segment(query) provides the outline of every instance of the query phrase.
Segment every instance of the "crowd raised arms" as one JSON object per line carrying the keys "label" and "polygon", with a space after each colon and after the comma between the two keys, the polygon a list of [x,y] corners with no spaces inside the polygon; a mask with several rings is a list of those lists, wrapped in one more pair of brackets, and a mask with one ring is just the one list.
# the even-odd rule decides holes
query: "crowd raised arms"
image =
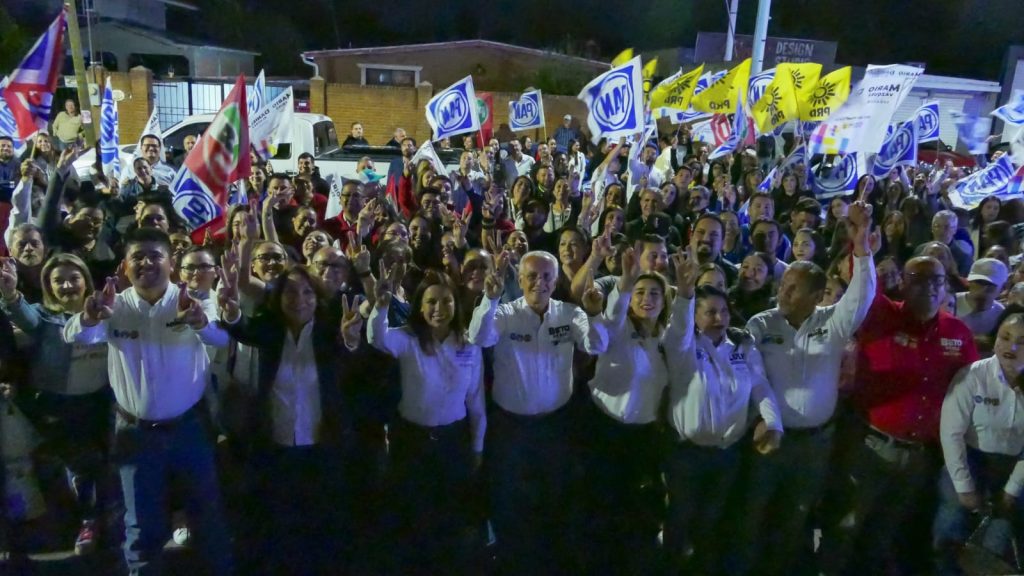
{"label": "crowd raised arms", "polygon": [[[992,517],[986,548],[1011,559],[1022,509],[1024,306],[1024,201],[990,197],[968,212],[949,200],[950,166],[897,167],[884,178],[863,177],[853,194],[820,200],[809,186],[806,164],[782,165],[789,147],[768,158],[747,147],[708,162],[708,148],[685,127],[648,142],[591,140],[569,118],[551,141],[495,140],[463,152],[453,171],[417,156],[417,143],[398,127],[391,143],[402,154],[385,173],[343,180],[332,194],[311,156],[301,158],[297,175],[278,173],[254,155],[247,202],[231,205],[218,232],[192,235],[168,191],[158,137],[146,136],[129,178],[80,180],[70,167],[81,148],[67,140],[58,155],[42,133],[33,156],[19,163],[8,138],[0,136],[0,175],[13,191],[4,237],[9,255],[0,262],[1,359],[7,400],[32,425],[51,464],[65,467],[75,504],[78,554],[119,545],[131,574],[158,574],[172,532],[219,574],[795,574],[804,569],[824,575],[953,572],[981,511]],[[5,518],[14,535],[31,530],[33,515],[8,507]],[[362,122],[353,122],[346,146],[366,146]],[[11,552],[26,552],[15,535]]]}

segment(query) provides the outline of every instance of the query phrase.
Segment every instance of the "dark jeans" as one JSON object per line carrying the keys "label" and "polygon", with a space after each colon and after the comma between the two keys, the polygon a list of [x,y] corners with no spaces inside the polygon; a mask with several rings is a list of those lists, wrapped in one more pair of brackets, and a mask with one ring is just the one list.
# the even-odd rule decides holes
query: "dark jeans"
{"label": "dark jeans", "polygon": [[247,539],[253,547],[240,552],[245,561],[244,571],[248,574],[314,576],[346,572],[351,558],[350,510],[349,494],[344,477],[344,452],[340,447],[321,445],[291,447],[272,447],[254,450],[248,466],[249,474],[257,478],[255,496],[251,503]]}
{"label": "dark jeans", "polygon": [[783,575],[793,574],[800,562],[802,551],[809,547],[806,525],[810,511],[819,499],[824,486],[832,446],[833,426],[829,425],[812,430],[786,429],[779,449],[766,456],[753,450],[749,435],[742,440],[748,467],[740,488],[741,494],[738,499],[743,519],[738,523],[740,538],[734,554],[727,560],[727,571],[734,574]]}
{"label": "dark jeans", "polygon": [[499,562],[502,574],[527,575],[573,573],[568,566],[572,555],[568,547],[573,506],[568,488],[574,463],[571,436],[573,423],[571,407],[567,406],[553,413],[537,416],[517,416],[496,407],[490,414],[487,435],[491,519],[499,549]]}
{"label": "dark jeans", "polygon": [[[980,517],[975,514],[972,522],[972,513],[962,506],[947,468],[943,466],[939,479],[939,504],[934,523],[932,535],[936,558],[936,572],[941,575],[953,575],[962,574],[957,561],[960,550],[970,536]],[[1006,483],[1018,460],[1015,456],[986,453],[967,447],[967,462],[975,483],[975,491],[983,498],[989,498],[998,503]],[[995,517],[986,532],[982,544],[989,550],[1002,556],[1011,550],[1012,540],[1024,525],[1024,505],[1018,497],[1015,508],[1007,513],[1009,517]]]}
{"label": "dark jeans", "polygon": [[466,540],[472,496],[470,489],[472,466],[470,429],[467,418],[445,426],[423,427],[398,418],[390,428],[394,497],[399,522],[396,551],[400,557],[399,574],[468,574],[468,552]]}
{"label": "dark jeans", "polygon": [[[675,442],[664,462],[669,499],[667,520],[664,531],[664,546],[673,574],[684,568],[700,574],[717,574],[721,569],[722,553],[729,549],[724,538],[732,532],[723,522],[723,513],[740,468],[742,452],[740,445],[743,439],[728,448],[704,447],[688,442]],[[678,432],[672,431],[673,438],[678,440]]]}
{"label": "dark jeans", "polygon": [[35,392],[27,406],[26,413],[43,439],[42,451],[56,456],[64,466],[68,482],[76,498],[76,512],[82,520],[96,520],[111,501],[115,492],[109,458],[110,442],[113,420],[113,403],[111,390],[106,387],[96,392],[83,395],[60,395],[41,391]]}
{"label": "dark jeans", "polygon": [[[845,490],[835,492],[844,501],[830,504],[846,510],[824,525],[819,554],[823,573],[831,575],[850,575],[877,574],[892,570],[912,572],[913,557],[923,554],[927,559],[929,518],[919,522],[917,516],[928,516],[941,459],[937,445],[903,443],[871,431],[861,423],[861,434],[850,436],[855,445],[842,451],[839,476],[845,483]],[[920,550],[919,542],[924,542],[924,550]],[[906,548],[896,553],[900,545]]]}
{"label": "dark jeans", "polygon": [[588,533],[588,574],[650,574],[657,555],[657,535],[662,518],[664,495],[659,470],[664,442],[655,424],[624,424],[610,417],[589,400],[586,415],[586,436],[589,441],[586,476],[590,514],[581,528]]}
{"label": "dark jeans", "polygon": [[172,480],[182,483],[186,496],[186,512],[197,543],[214,573],[230,575],[234,571],[230,540],[222,509],[212,446],[195,407],[174,422],[160,427],[152,427],[144,423],[130,423],[119,413],[115,424],[114,457],[119,467],[126,510],[124,554],[131,576],[145,576],[162,574],[161,552],[170,535],[170,527],[167,515],[169,484]]}

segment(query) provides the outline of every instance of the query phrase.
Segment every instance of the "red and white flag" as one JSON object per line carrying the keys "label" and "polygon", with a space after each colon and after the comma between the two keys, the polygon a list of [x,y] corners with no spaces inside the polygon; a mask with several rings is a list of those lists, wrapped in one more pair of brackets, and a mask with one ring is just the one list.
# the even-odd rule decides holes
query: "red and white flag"
{"label": "red and white flag", "polygon": [[17,126],[18,137],[23,140],[27,140],[41,130],[46,130],[51,112],[53,99],[64,58],[63,47],[64,30],[66,25],[65,13],[62,9],[56,18],[9,77],[9,81],[3,92],[4,98]]}

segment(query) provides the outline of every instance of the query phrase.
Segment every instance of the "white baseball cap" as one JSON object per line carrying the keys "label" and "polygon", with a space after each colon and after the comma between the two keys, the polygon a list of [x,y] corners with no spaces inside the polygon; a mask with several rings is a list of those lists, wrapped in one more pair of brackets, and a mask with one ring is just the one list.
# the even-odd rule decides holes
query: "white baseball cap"
{"label": "white baseball cap", "polygon": [[563,120],[571,120],[572,118],[573,117],[569,114],[567,114],[563,116]]}
{"label": "white baseball cap", "polygon": [[967,278],[967,282],[976,281],[988,282],[998,287],[1002,287],[1006,283],[1009,274],[1007,268],[1002,261],[992,258],[983,258],[974,262]]}

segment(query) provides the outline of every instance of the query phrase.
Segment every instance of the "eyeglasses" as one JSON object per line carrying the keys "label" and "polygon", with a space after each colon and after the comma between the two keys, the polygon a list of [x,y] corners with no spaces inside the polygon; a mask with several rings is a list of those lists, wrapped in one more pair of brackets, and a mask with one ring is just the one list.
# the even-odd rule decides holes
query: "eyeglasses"
{"label": "eyeglasses", "polygon": [[211,264],[205,264],[183,265],[180,270],[191,273],[196,272],[207,272],[212,270],[216,267]]}
{"label": "eyeglasses", "polygon": [[907,273],[906,278],[909,283],[916,286],[926,286],[938,289],[946,286],[947,280],[945,276],[925,276],[913,273]]}
{"label": "eyeglasses", "polygon": [[285,261],[285,256],[281,254],[273,253],[265,253],[254,256],[255,260],[265,263],[277,263]]}

